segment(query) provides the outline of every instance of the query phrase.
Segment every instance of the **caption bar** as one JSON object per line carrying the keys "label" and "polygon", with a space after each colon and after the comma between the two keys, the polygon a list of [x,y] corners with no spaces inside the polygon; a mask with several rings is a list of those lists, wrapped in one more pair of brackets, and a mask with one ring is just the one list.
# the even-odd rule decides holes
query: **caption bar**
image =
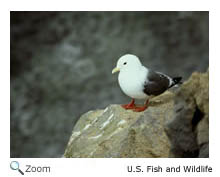
{"label": "caption bar", "polygon": [[212,167],[211,167],[207,165],[202,166],[204,165],[195,166],[197,165],[189,166],[185,165],[181,166],[180,165],[175,167],[173,166],[162,167],[160,166],[127,166],[127,172],[132,173],[140,173],[144,172],[151,173],[164,173],[162,172],[171,173],[176,173],[180,172],[189,173],[209,173],[213,171]]}

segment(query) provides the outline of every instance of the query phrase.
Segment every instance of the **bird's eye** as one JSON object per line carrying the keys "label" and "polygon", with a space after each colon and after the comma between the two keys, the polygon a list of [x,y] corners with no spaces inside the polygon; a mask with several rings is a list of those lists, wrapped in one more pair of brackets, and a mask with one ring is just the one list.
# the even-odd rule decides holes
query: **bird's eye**
{"label": "bird's eye", "polygon": [[126,62],[122,63],[125,65],[128,63]]}

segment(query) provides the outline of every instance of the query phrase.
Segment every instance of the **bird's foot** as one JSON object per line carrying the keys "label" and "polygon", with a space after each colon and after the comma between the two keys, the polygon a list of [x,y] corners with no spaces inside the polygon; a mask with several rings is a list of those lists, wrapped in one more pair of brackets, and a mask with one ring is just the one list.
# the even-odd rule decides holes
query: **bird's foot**
{"label": "bird's foot", "polygon": [[133,98],[132,101],[128,104],[120,105],[125,109],[133,109],[137,108],[134,103],[135,102]]}
{"label": "bird's foot", "polygon": [[123,104],[125,105],[120,105],[125,109],[133,109],[137,108],[134,103],[134,105],[127,104]]}
{"label": "bird's foot", "polygon": [[145,106],[139,107],[137,107],[132,110],[135,112],[140,112],[144,111],[148,108],[149,102],[149,98],[144,105]]}

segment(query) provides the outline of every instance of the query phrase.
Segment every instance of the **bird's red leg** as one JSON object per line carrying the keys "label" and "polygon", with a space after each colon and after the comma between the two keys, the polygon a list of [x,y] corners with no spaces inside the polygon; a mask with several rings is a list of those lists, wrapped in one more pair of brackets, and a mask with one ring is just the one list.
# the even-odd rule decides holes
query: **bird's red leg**
{"label": "bird's red leg", "polygon": [[145,106],[133,108],[135,109],[133,111],[137,112],[141,112],[147,109],[148,108],[149,100],[150,99],[147,99],[144,105]]}
{"label": "bird's red leg", "polygon": [[135,103],[135,100],[133,98],[132,101],[128,104],[121,105],[123,108],[128,109],[135,109],[136,107],[134,103]]}

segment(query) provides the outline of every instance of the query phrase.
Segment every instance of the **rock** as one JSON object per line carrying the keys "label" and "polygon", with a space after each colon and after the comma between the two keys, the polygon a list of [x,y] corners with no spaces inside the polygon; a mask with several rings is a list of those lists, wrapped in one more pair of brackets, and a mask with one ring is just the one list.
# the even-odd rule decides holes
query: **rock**
{"label": "rock", "polygon": [[193,73],[189,80],[184,83],[180,88],[176,94],[174,98],[174,114],[173,118],[167,123],[165,129],[169,138],[171,142],[171,150],[170,157],[209,157],[209,75],[208,71],[205,73],[196,73],[198,72]]}
{"label": "rock", "polygon": [[110,105],[104,110],[91,111],[81,116],[79,120],[75,126],[65,152],[64,156],[67,157],[209,157],[209,84],[209,74],[207,70],[207,73],[193,73],[189,80],[183,83],[178,90],[174,93],[168,91],[161,95],[151,100],[149,108],[143,112],[137,113],[130,110],[123,110],[120,105]]}
{"label": "rock", "polygon": [[64,157],[169,157],[170,145],[167,135],[164,130],[164,124],[168,122],[173,116],[173,98],[174,94],[170,92],[167,92],[162,95],[152,100],[149,107],[146,111],[138,113],[130,110],[125,110],[119,105],[110,105],[104,110],[89,111],[89,112],[81,116],[74,128],[65,152]]}

